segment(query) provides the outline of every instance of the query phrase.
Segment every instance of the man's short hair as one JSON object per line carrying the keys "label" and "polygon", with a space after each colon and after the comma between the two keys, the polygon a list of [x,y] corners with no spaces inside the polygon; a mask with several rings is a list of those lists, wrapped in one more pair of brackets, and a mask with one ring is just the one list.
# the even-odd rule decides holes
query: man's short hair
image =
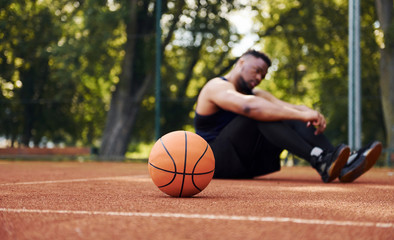
{"label": "man's short hair", "polygon": [[266,62],[266,65],[267,63],[268,67],[270,67],[272,63],[271,62],[270,58],[264,53],[257,51],[253,49],[249,49],[249,50],[244,53],[243,53],[241,57],[249,55],[251,55],[257,58],[259,58]]}

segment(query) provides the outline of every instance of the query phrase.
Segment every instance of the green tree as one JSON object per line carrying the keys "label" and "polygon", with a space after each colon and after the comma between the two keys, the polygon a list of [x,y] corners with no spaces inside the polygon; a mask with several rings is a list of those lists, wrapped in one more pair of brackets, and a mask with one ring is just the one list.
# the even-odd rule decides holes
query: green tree
{"label": "green tree", "polygon": [[125,40],[123,26],[118,24],[120,17],[116,12],[112,11],[105,1],[71,1],[65,0],[45,1],[1,1],[0,24],[2,30],[0,34],[0,64],[1,68],[0,77],[1,93],[0,98],[2,106],[0,113],[1,126],[7,126],[0,129],[0,134],[5,134],[12,142],[19,141],[24,145],[28,145],[32,140],[36,146],[45,138],[57,142],[61,142],[72,145],[80,144],[89,145],[94,145],[96,140],[101,136],[106,114],[105,110],[109,104],[111,87],[117,80],[117,76],[120,71],[119,63],[122,57],[121,48]]}
{"label": "green tree", "polygon": [[[1,43],[0,50],[2,71],[0,80],[2,83],[2,95],[5,106],[6,114],[11,117],[4,118],[3,123],[11,129],[9,133],[12,139],[16,140],[18,132],[20,137],[20,142],[24,145],[28,145],[30,140],[34,140],[36,144],[41,134],[41,123],[46,116],[41,115],[48,106],[44,99],[47,84],[49,80],[49,74],[50,48],[57,42],[61,34],[48,8],[38,4],[34,1],[3,1],[1,9]],[[36,137],[32,137],[34,132]]]}

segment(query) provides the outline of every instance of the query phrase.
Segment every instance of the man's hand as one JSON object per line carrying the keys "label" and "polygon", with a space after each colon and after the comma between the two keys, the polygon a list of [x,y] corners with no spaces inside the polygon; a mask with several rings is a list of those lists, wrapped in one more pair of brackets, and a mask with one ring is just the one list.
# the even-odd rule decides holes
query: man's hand
{"label": "man's hand", "polygon": [[324,132],[326,128],[326,122],[325,118],[322,114],[317,111],[311,110],[313,112],[309,112],[312,114],[312,120],[307,121],[307,127],[311,126],[312,125],[316,128],[315,135],[317,135]]}

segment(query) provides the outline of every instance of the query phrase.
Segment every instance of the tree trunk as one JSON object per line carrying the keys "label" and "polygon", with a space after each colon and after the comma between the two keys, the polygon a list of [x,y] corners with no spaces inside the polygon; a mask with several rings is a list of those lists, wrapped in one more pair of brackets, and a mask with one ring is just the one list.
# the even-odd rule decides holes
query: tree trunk
{"label": "tree trunk", "polygon": [[384,42],[385,46],[380,51],[381,55],[380,62],[380,76],[381,98],[383,110],[386,132],[387,148],[394,149],[394,38],[392,32],[394,28],[393,1],[391,0],[376,0],[376,5],[378,16],[379,21],[385,37]]}
{"label": "tree trunk", "polygon": [[[122,68],[122,73],[116,89],[112,96],[110,109],[107,116],[106,125],[103,135],[100,151],[99,153],[101,158],[123,159],[132,135],[132,131],[140,106],[141,102],[149,87],[153,84],[154,76],[154,72],[152,72],[152,67],[147,66],[148,62],[144,62],[145,69],[136,69],[135,61],[146,61],[151,53],[151,47],[145,47],[147,52],[139,53],[145,56],[138,55],[136,50],[141,50],[136,43],[136,38],[141,35],[154,34],[155,30],[152,20],[145,12],[150,2],[146,1],[140,6],[143,18],[138,16],[138,9],[139,5],[137,0],[130,0],[130,18],[126,28],[127,36],[127,42],[125,46],[125,55]],[[162,45],[161,51],[163,52],[165,48],[169,43],[173,35],[185,4],[185,1],[178,1],[177,11],[174,16],[169,32]],[[154,42],[146,42],[142,45],[148,46]],[[163,1],[163,5],[166,6],[166,1]],[[133,71],[135,70],[139,71],[139,74]]]}
{"label": "tree trunk", "polygon": [[148,75],[145,80],[143,86],[140,87],[137,94],[133,96],[128,94],[126,89],[119,88],[114,92],[111,103],[110,110],[108,114],[102,142],[100,150],[100,157],[109,158],[113,160],[122,159],[127,150],[128,144],[132,133],[132,129],[137,115],[142,98],[153,78],[152,75]]}
{"label": "tree trunk", "polygon": [[112,96],[110,108],[107,117],[105,129],[103,135],[100,151],[100,156],[106,158],[118,159],[123,157],[127,149],[131,134],[133,125],[143,96],[152,78],[152,76],[148,74],[142,84],[136,84],[137,79],[133,79],[134,61],[136,57],[135,51],[137,27],[137,0],[130,0],[130,18],[126,28],[127,36],[127,41],[125,47],[125,56],[123,61],[122,72],[119,82]]}

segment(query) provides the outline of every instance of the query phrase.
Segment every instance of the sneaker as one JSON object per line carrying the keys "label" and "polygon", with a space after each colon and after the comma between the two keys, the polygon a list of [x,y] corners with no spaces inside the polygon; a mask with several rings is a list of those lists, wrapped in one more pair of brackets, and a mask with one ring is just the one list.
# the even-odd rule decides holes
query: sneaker
{"label": "sneaker", "polygon": [[370,169],[376,162],[380,155],[382,151],[382,145],[379,141],[375,141],[370,144],[354,153],[349,157],[349,160],[343,169],[341,170],[339,178],[341,182],[352,182]]}
{"label": "sneaker", "polygon": [[350,154],[350,148],[344,144],[340,144],[335,148],[333,152],[328,153],[324,152],[316,157],[312,157],[311,161],[311,165],[318,171],[322,178],[323,182],[328,183],[336,179],[340,174],[341,170],[345,165]]}

